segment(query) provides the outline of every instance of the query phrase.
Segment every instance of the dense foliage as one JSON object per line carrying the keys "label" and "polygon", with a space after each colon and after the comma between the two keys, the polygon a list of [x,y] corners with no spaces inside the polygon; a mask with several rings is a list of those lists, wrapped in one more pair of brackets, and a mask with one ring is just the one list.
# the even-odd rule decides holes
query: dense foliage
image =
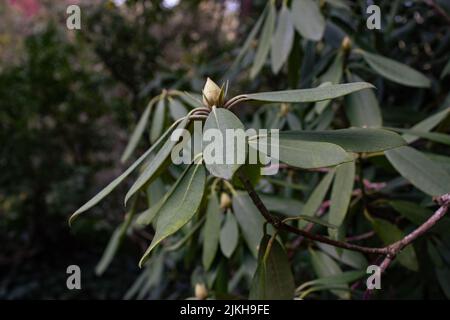
{"label": "dense foliage", "polygon": [[[0,76],[2,133],[2,186],[0,197],[7,199],[1,209],[7,218],[1,221],[8,243],[20,235],[26,243],[31,236],[25,225],[64,233],[67,214],[100,188],[100,181],[86,178],[106,164],[89,156],[90,150],[112,150],[115,127],[95,120],[104,116],[118,128],[140,114],[121,156],[114,152],[109,160],[128,164],[97,195],[75,212],[71,219],[74,234],[67,243],[84,238],[82,248],[89,248],[97,231],[113,226],[110,240],[94,271],[116,285],[122,278],[114,271],[127,254],[127,279],[136,275],[138,262],[142,269],[124,298],[255,298],[358,299],[364,296],[367,265],[382,263],[383,253],[336,247],[291,231],[300,230],[338,242],[383,249],[422,225],[440,206],[432,199],[450,192],[450,96],[449,92],[450,60],[450,10],[444,1],[380,1],[382,30],[367,30],[366,2],[293,0],[289,1],[241,1],[241,14],[226,11],[219,1],[184,1],[170,10],[161,4],[128,1],[120,8],[113,5],[89,8],[88,28],[71,41],[84,45],[83,54],[74,54],[73,45],[54,41],[58,33],[50,27],[44,32],[26,39],[26,61],[4,70]],[[274,176],[260,176],[260,166],[211,166],[196,162],[186,167],[170,163],[170,153],[176,142],[167,138],[175,128],[191,128],[193,119],[204,121],[204,127],[231,128],[280,129],[280,172]],[[450,220],[446,216],[421,237],[401,249],[382,277],[382,289],[373,293],[374,298],[450,298]],[[108,195],[94,218],[78,215],[95,206]],[[224,86],[201,91],[208,76]],[[49,252],[56,240],[46,242],[38,231],[39,244]],[[238,22],[239,28],[230,32],[224,26]],[[102,65],[100,74],[91,70],[96,64]],[[118,108],[119,101],[131,107],[125,110]],[[88,61],[75,68],[72,61]],[[77,259],[67,259],[67,264],[77,264]],[[210,92],[218,92],[222,97],[211,97]],[[45,227],[53,218],[52,230]],[[14,251],[18,248],[8,244],[8,250]]]}

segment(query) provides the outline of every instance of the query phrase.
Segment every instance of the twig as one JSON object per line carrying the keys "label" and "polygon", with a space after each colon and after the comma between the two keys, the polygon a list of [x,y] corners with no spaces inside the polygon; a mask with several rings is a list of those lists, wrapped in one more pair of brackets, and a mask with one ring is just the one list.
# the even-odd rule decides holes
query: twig
{"label": "twig", "polygon": [[380,254],[385,257],[380,266],[382,272],[384,272],[402,249],[411,243],[426,232],[436,224],[439,220],[443,218],[450,205],[450,192],[435,199],[440,206],[440,208],[426,221],[416,229],[400,240],[382,248],[358,246],[347,242],[333,240],[323,236],[311,233],[308,231],[300,229],[284,223],[277,217],[272,215],[266,207],[256,192],[247,176],[243,172],[239,172],[238,176],[250,197],[255,205],[268,223],[272,224],[276,229],[286,231],[297,234],[309,239],[345,249],[367,253]]}

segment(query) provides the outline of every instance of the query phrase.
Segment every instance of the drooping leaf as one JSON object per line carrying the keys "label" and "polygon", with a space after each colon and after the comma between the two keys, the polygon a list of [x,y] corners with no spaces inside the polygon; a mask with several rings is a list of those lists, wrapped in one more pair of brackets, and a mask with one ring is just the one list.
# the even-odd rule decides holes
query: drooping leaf
{"label": "drooping leaf", "polygon": [[331,194],[331,201],[329,217],[329,222],[337,226],[340,226],[344,220],[347,213],[353,189],[355,174],[355,161],[344,163],[336,167],[336,172]]}
{"label": "drooping leaf", "polygon": [[306,282],[297,288],[297,291],[306,291],[307,287],[328,286],[333,286],[331,287],[338,286],[348,284],[362,278],[367,275],[364,269],[359,271],[349,271],[339,274],[331,276],[320,278]]}
{"label": "drooping leaf", "polygon": [[164,128],[165,112],[166,99],[165,98],[161,98],[158,102],[154,111],[151,125],[150,130],[150,141],[152,144],[158,140],[162,133]]}
{"label": "drooping leaf", "polygon": [[[352,159],[346,151],[337,145],[325,142],[319,142],[305,141],[298,139],[285,139],[281,136],[278,141],[266,136],[259,136],[258,139],[249,139],[248,143],[250,147],[260,152],[287,164],[296,167],[308,169],[334,166]],[[278,153],[271,151],[278,149]]]}
{"label": "drooping leaf", "polygon": [[[177,139],[171,139],[175,137],[169,137],[169,132],[171,133],[173,131],[167,131],[158,141],[155,145],[165,141],[161,148],[158,151],[155,156],[151,161],[144,169],[142,173],[130,188],[125,197],[125,205],[130,198],[132,196],[153,178],[155,174],[169,156],[173,147],[178,143]],[[185,118],[177,125],[176,129],[184,129],[189,121],[189,119]]]}
{"label": "drooping leaf", "polygon": [[359,128],[350,128],[348,129],[344,129],[320,131],[284,131],[279,133],[280,139],[287,139],[316,142],[323,142],[332,143],[338,145],[348,152],[363,153],[379,152],[405,145],[406,143],[401,136],[389,130],[368,128],[367,129]]}
{"label": "drooping leaf", "polygon": [[339,251],[333,246],[327,244],[321,243],[315,243],[321,250],[325,252],[336,260],[341,262],[356,269],[364,269],[368,266],[368,262],[366,258],[362,253],[345,249],[340,249]]}
{"label": "drooping leaf", "polygon": [[211,193],[207,206],[205,227],[204,228],[204,232],[203,251],[202,258],[203,266],[205,270],[209,270],[216,254],[218,248],[221,223],[222,219],[222,215],[217,197],[216,197],[215,193]]}
{"label": "drooping leaf", "polygon": [[[450,107],[448,107],[443,110],[436,113],[432,115],[421,121],[412,127],[411,126],[411,130],[425,132],[427,132],[431,130],[447,117],[450,113]],[[409,144],[417,140],[418,138],[417,136],[407,135],[406,134],[402,136],[408,144]]]}
{"label": "drooping leaf", "polygon": [[102,275],[108,267],[112,261],[118,250],[125,236],[127,231],[130,226],[134,216],[135,208],[133,207],[130,211],[125,217],[125,220],[116,229],[113,233],[102,256],[101,260],[100,260],[95,269],[96,275]]}
{"label": "drooping leaf", "polygon": [[273,1],[270,1],[267,17],[266,17],[261,33],[258,46],[250,73],[250,78],[255,78],[262,68],[263,67],[269,53],[276,20],[276,10]]}
{"label": "drooping leaf", "polygon": [[444,194],[450,191],[450,175],[441,167],[422,153],[410,147],[405,146],[386,151],[386,156],[390,162],[399,173],[418,189],[431,196],[436,196]]}
{"label": "drooping leaf", "polygon": [[171,116],[173,120],[177,120],[187,115],[189,113],[188,112],[185,106],[178,100],[171,97],[169,97],[168,100],[169,105],[169,109]]}
{"label": "drooping leaf", "polygon": [[360,50],[364,59],[369,65],[372,69],[382,76],[392,81],[406,86],[427,88],[431,86],[431,82],[426,76],[412,68],[406,65],[391,59],[385,57]]}
{"label": "drooping leaf", "polygon": [[271,64],[273,73],[277,74],[286,61],[288,57],[292,47],[294,39],[294,28],[292,22],[291,14],[284,1],[282,7],[278,15],[277,24],[272,40],[271,49]]}
{"label": "drooping leaf", "polygon": [[260,194],[259,196],[269,211],[273,212],[277,212],[283,214],[287,216],[296,216],[302,212],[303,203],[299,201],[294,199],[277,196],[268,195]]}
{"label": "drooping leaf", "polygon": [[[310,249],[309,251],[313,268],[316,274],[319,278],[323,278],[342,275],[343,272],[339,266],[333,259],[323,252]],[[347,284],[344,283],[336,286],[343,289],[341,290],[335,289],[330,291],[334,294],[342,299],[347,299],[350,297],[348,291],[349,288]]]}
{"label": "drooping leaf", "polygon": [[[381,219],[375,218],[368,216],[372,224],[375,231],[381,239],[385,244],[385,245],[389,245],[403,238],[404,234],[398,227],[385,220]],[[407,268],[413,271],[418,271],[418,264],[416,255],[413,245],[408,245],[398,254],[397,258],[400,263]]]}
{"label": "drooping leaf", "polygon": [[[138,159],[123,173],[104,188],[91,199],[81,207],[70,217],[69,222],[69,226],[73,222],[75,218],[79,216],[82,213],[88,210],[94,206],[110,193],[122,182],[142,163],[147,159],[152,152],[156,151],[169,135],[173,131],[170,127],[157,142],[153,144],[151,148],[150,148]],[[178,128],[184,128],[189,120],[185,119],[178,124]]]}
{"label": "drooping leaf", "polygon": [[149,247],[144,254],[139,263],[140,267],[144,264],[153,248],[157,245],[164,239],[177,231],[187,223],[194,215],[197,211],[200,205],[202,199],[205,186],[206,174],[203,164],[191,164],[185,171],[179,179],[173,189],[165,196],[165,200],[158,213],[156,225],[156,233]]}
{"label": "drooping leaf", "polygon": [[450,59],[449,59],[441,73],[440,78],[443,79],[446,75],[450,74]]}
{"label": "drooping leaf", "polygon": [[294,295],[295,285],[293,276],[286,252],[279,242],[275,238],[273,241],[270,250],[266,255],[266,251],[270,238],[269,236],[265,236],[261,241],[260,248],[260,252],[258,260],[258,266],[251,284],[249,299],[252,300],[288,300],[292,299]]}
{"label": "drooping leaf", "polygon": [[[359,127],[382,127],[382,117],[378,101],[373,91],[371,90],[365,90],[349,94],[345,99],[345,111],[348,118],[352,126]],[[350,81],[363,81],[362,79],[355,75],[350,75]]]}
{"label": "drooping leaf", "polygon": [[[335,172],[336,171],[332,170],[326,174],[311,194],[304,206],[302,212],[303,215],[308,216],[314,216],[320,207],[325,198],[327,192],[331,184]],[[299,223],[299,227],[304,227],[308,223],[301,221]]]}
{"label": "drooping leaf", "polygon": [[293,0],[291,10],[294,24],[297,30],[303,37],[314,41],[318,41],[322,38],[325,28],[325,20],[321,12],[317,1],[309,0]]}
{"label": "drooping leaf", "polygon": [[[332,63],[326,71],[322,74],[318,80],[321,86],[327,86],[333,84],[338,84],[342,81],[343,67],[343,63],[344,61],[343,54],[340,50],[334,59]],[[331,100],[324,100],[315,103],[314,109],[317,114],[321,114],[329,104],[330,104]]]}
{"label": "drooping leaf", "polygon": [[428,139],[428,140],[448,145],[450,145],[450,135],[436,132],[419,131],[411,129],[393,128],[389,127],[387,129],[401,133],[403,133],[409,136],[414,136],[416,137]]}
{"label": "drooping leaf", "polygon": [[239,192],[234,195],[232,201],[232,205],[233,211],[238,222],[241,231],[245,241],[250,250],[255,257],[257,256],[258,246],[263,235],[263,229],[264,219],[261,215],[256,207],[246,192]]}
{"label": "drooping leaf", "polygon": [[[226,109],[213,107],[211,112],[206,120],[204,127],[204,132],[209,135],[208,130],[214,129],[221,133],[222,138],[221,141],[216,141],[217,137],[210,136],[208,140],[204,134],[203,138],[203,156],[205,160],[206,167],[212,175],[226,179],[231,179],[236,170],[245,162],[245,157],[246,153],[245,144],[239,142],[239,137],[238,139],[227,137],[227,129],[234,129],[232,131],[228,130],[228,133],[233,132],[237,133],[241,132],[243,137],[245,137],[244,125],[242,123],[232,112]],[[222,156],[217,161],[222,163],[216,163],[211,158],[215,156],[217,152],[221,152]],[[232,162],[228,164],[229,156],[233,157]],[[237,161],[239,157],[242,157],[242,161]],[[239,150],[242,145],[243,150]]]}
{"label": "drooping leaf", "polygon": [[144,111],[133,132],[129,141],[121,158],[121,162],[123,163],[127,161],[136,148],[141,137],[147,125],[151,111],[156,100],[152,99]]}
{"label": "drooping leaf", "polygon": [[225,218],[225,222],[220,232],[220,246],[221,250],[225,257],[230,258],[237,246],[239,237],[238,226],[236,220],[234,216],[231,212],[227,212]]}
{"label": "drooping leaf", "polygon": [[306,89],[302,89],[279,91],[246,94],[242,96],[244,100],[249,100],[267,102],[284,102],[288,103],[301,102],[313,102],[332,99],[347,95],[348,94],[365,89],[373,88],[373,85],[365,82],[356,82],[354,83],[338,84]]}

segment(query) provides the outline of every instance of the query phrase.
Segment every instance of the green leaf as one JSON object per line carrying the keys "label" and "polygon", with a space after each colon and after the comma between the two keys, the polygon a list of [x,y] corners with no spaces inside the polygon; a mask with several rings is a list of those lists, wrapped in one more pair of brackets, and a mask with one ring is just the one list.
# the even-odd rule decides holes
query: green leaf
{"label": "green leaf", "polygon": [[431,82],[426,76],[410,67],[406,65],[385,57],[367,52],[366,51],[358,50],[363,56],[364,59],[369,65],[372,69],[382,76],[392,81],[406,86],[427,88],[431,86]]}
{"label": "green leaf", "polygon": [[[450,112],[450,107],[448,107],[441,111],[440,111],[421,121],[412,127],[411,126],[411,130],[424,132],[426,131],[430,131],[448,116]],[[410,135],[403,135],[403,137],[408,144],[412,143],[418,139],[418,137]]]}
{"label": "green leaf", "polygon": [[245,241],[251,252],[257,258],[258,246],[263,235],[263,231],[264,219],[261,215],[256,207],[246,192],[237,192],[232,199],[232,205],[233,211],[238,222]]}
{"label": "green leaf", "polygon": [[[343,69],[343,65],[344,61],[342,52],[338,52],[333,62],[323,75],[321,75],[318,81],[321,87],[326,86],[333,84],[339,84],[342,79]],[[329,104],[332,100],[326,100],[320,101],[315,103],[314,109],[317,114],[321,114]]]}
{"label": "green leaf", "polygon": [[161,135],[163,131],[164,126],[165,114],[165,108],[166,100],[165,98],[161,98],[158,102],[155,110],[153,114],[152,125],[151,123],[150,134],[150,142],[153,144]]}
{"label": "green leaf", "polygon": [[[345,99],[345,111],[348,118],[352,126],[361,127],[382,127],[382,117],[381,112],[377,98],[372,90],[365,90],[349,94]],[[355,75],[350,75],[349,78],[352,81],[359,82],[364,80]]]}
{"label": "green leaf", "polygon": [[340,274],[335,275],[316,279],[311,281],[306,282],[297,288],[297,291],[304,291],[307,287],[327,285],[330,286],[336,286],[348,284],[362,278],[367,275],[364,269],[359,271],[350,271],[344,272]]}
{"label": "green leaf", "polygon": [[207,207],[206,216],[206,220],[203,232],[204,232],[203,249],[202,259],[203,265],[205,270],[209,270],[216,254],[218,248],[219,242],[219,237],[221,228],[222,215],[219,204],[216,194],[212,192],[209,199]]}
{"label": "green leaf", "polygon": [[[179,142],[169,137],[169,132],[172,132],[172,130],[168,130],[154,145],[159,145],[162,141],[166,141],[165,142],[148,165],[144,169],[142,173],[130,188],[125,197],[125,205],[131,197],[155,176],[155,174],[169,156],[173,147]],[[185,117],[178,125],[175,129],[184,129],[189,121],[189,119]]]}
{"label": "green leaf", "polygon": [[125,217],[124,222],[118,227],[116,229],[113,233],[103,254],[101,259],[97,265],[95,269],[96,275],[102,275],[111,263],[119,248],[133,219],[135,211],[134,206],[130,211]]}
{"label": "green leaf", "polygon": [[[381,239],[385,244],[385,245],[389,245],[403,238],[404,234],[398,227],[385,220],[375,218],[368,216],[368,217],[372,224],[375,231]],[[398,255],[397,258],[400,263],[407,268],[413,271],[418,271],[418,264],[416,254],[413,246],[409,245],[402,250]]]}
{"label": "green leaf", "polygon": [[336,167],[336,171],[335,180],[334,179],[331,195],[331,201],[329,217],[329,222],[337,226],[340,226],[344,220],[347,213],[353,189],[355,174],[355,162],[351,161],[340,165]]}
{"label": "green leaf", "polygon": [[259,41],[258,48],[256,52],[254,60],[253,65],[250,72],[250,76],[253,80],[262,68],[266,60],[269,53],[273,34],[275,26],[276,14],[276,8],[272,0],[269,5],[269,10],[263,26]]}
{"label": "green leaf", "polygon": [[235,69],[248,51],[253,43],[256,36],[260,29],[268,10],[269,7],[270,9],[270,4],[269,1],[265,9],[258,19],[256,23],[248,35],[243,45],[239,51],[238,55],[235,59],[230,69]]}
{"label": "green leaf", "polygon": [[[302,212],[304,216],[310,216],[310,217],[314,216],[320,207],[325,198],[327,192],[330,186],[335,173],[336,171],[332,170],[326,174],[311,194],[304,206]],[[298,227],[303,228],[307,223],[300,221]]]}
{"label": "green leaf", "polygon": [[165,198],[165,200],[158,213],[156,224],[156,230],[155,235],[149,247],[144,254],[139,263],[140,268],[144,264],[153,248],[157,245],[164,239],[177,231],[187,223],[192,218],[199,208],[204,192],[206,176],[205,170],[203,164],[193,164],[188,167],[176,183],[175,187]]}
{"label": "green leaf", "polygon": [[277,74],[286,61],[292,48],[293,43],[294,39],[294,28],[292,22],[291,14],[284,1],[282,7],[278,15],[278,20],[274,35],[273,36],[271,48],[271,64],[273,73]]}
{"label": "green leaf", "polygon": [[[240,139],[228,139],[226,133],[227,129],[234,129],[233,131],[241,130],[242,136],[245,137],[244,125],[242,123],[232,112],[226,109],[213,107],[211,112],[206,120],[204,127],[204,133],[211,129],[219,130],[222,136],[222,141],[215,141],[215,138],[211,139],[213,141],[207,142],[204,135],[203,140],[203,156],[205,160],[206,167],[212,175],[226,179],[231,179],[233,175],[245,160],[246,149],[240,151],[237,147],[241,144],[236,140]],[[212,163],[207,159],[211,159],[220,148],[222,153],[222,163]],[[234,164],[227,164],[226,157],[231,155],[234,157]],[[236,161],[239,156],[243,157],[241,164],[237,161]]]}
{"label": "green leaf", "polygon": [[186,116],[188,113],[188,112],[185,106],[178,100],[171,97],[168,98],[169,106],[169,111],[173,120],[177,120],[181,118]]}
{"label": "green leaf", "polygon": [[159,210],[165,201],[166,200],[163,196],[163,198],[159,199],[157,203],[147,209],[139,214],[136,220],[136,225],[146,226],[153,222]]}
{"label": "green leaf", "polygon": [[318,41],[323,37],[324,32],[326,23],[324,18],[320,11],[319,7],[318,2],[311,0],[293,0],[291,10],[294,24],[297,30],[303,37],[311,40]]}
{"label": "green leaf", "polygon": [[284,198],[284,197],[259,194],[261,199],[266,206],[269,211],[278,212],[287,216],[296,216],[302,211],[303,203],[297,200],[289,198]]}
{"label": "green leaf", "polygon": [[[138,166],[148,158],[150,154],[158,148],[161,144],[169,135],[173,131],[170,127],[159,140],[138,159],[123,173],[104,188],[96,195],[81,207],[70,217],[69,221],[69,225],[82,213],[88,210],[94,206],[110,193],[134,171]],[[183,129],[186,125],[188,120],[186,119],[179,123],[178,127]]]}
{"label": "green leaf", "polygon": [[288,103],[313,102],[332,99],[347,95],[348,94],[365,89],[374,88],[371,84],[364,82],[354,82],[356,83],[337,84],[307,89],[300,89],[280,91],[276,91],[259,93],[245,94],[242,96],[244,100],[248,100],[268,102],[284,102]]}
{"label": "green leaf", "polygon": [[221,250],[225,257],[230,258],[237,246],[239,238],[239,234],[238,227],[236,220],[233,214],[229,211],[228,211],[225,218],[225,222],[220,232],[220,246]]}
{"label": "green leaf", "polygon": [[390,162],[399,173],[418,189],[431,196],[436,196],[444,194],[450,191],[450,175],[440,166],[420,152],[410,147],[405,146],[386,151],[386,156]]}
{"label": "green leaf", "polygon": [[440,76],[441,80],[442,79],[447,75],[450,74],[450,59],[449,59],[444,68]]}
{"label": "green leaf", "polygon": [[273,239],[272,245],[269,252],[265,255],[268,244],[270,240],[270,236],[266,236],[261,240],[260,249],[260,255],[257,268],[251,285],[249,297],[250,300],[288,300],[293,299],[295,288],[295,283],[286,252],[281,245],[276,239]]}
{"label": "green leaf", "polygon": [[331,130],[321,131],[284,131],[279,133],[280,139],[289,139],[305,141],[330,143],[338,145],[348,152],[363,153],[379,152],[405,145],[406,144],[402,137],[394,132],[382,129],[364,128],[350,128],[348,129]]}
{"label": "green leaf", "polygon": [[410,129],[394,128],[388,127],[386,129],[409,135],[409,136],[413,136],[427,139],[436,142],[448,145],[450,145],[450,135],[441,133],[433,132],[419,131]]}
{"label": "green leaf", "polygon": [[368,265],[368,261],[362,253],[345,249],[339,249],[339,250],[335,247],[327,244],[321,243],[316,242],[316,245],[323,251],[335,259],[347,265],[357,269],[366,269]]}
{"label": "green leaf", "polygon": [[[351,160],[351,158],[347,152],[339,146],[334,144],[323,142],[318,142],[304,141],[297,139],[285,139],[280,136],[278,143],[272,141],[271,137],[259,136],[258,139],[249,139],[248,143],[250,147],[262,153],[279,160],[291,166],[308,169],[333,166]],[[275,150],[278,148],[278,154],[272,154],[271,150]]]}
{"label": "green leaf", "polygon": [[121,162],[123,163],[127,161],[131,154],[133,153],[136,148],[143,133],[147,125],[150,114],[153,106],[156,101],[156,100],[152,99],[146,108],[134,130],[129,141],[121,158]]}
{"label": "green leaf", "polygon": [[[330,257],[326,254],[320,251],[316,251],[311,249],[309,250],[312,264],[314,270],[316,274],[319,278],[334,277],[342,275],[342,271],[338,264]],[[347,284],[343,283],[337,287],[342,287],[343,290],[331,290],[331,292],[342,299],[349,299],[350,297],[349,293],[347,292],[349,288]]]}

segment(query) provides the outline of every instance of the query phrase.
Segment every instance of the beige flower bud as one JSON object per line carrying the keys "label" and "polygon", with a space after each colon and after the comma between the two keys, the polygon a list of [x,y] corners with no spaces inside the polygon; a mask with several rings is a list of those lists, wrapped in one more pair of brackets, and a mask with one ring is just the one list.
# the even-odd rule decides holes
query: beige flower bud
{"label": "beige flower bud", "polygon": [[341,46],[343,50],[347,52],[348,51],[351,49],[351,45],[352,45],[350,38],[347,36],[346,35],[342,41],[342,42]]}
{"label": "beige flower bud", "polygon": [[200,300],[202,300],[206,299],[208,295],[208,291],[206,287],[203,283],[197,283],[195,286],[195,297]]}
{"label": "beige flower bud", "polygon": [[209,78],[207,78],[207,80],[203,89],[203,102],[206,106],[210,107],[215,106],[221,106],[221,105],[223,101],[223,89],[222,89],[213,81]]}
{"label": "beige flower bud", "polygon": [[231,200],[230,196],[226,193],[224,191],[221,195],[220,202],[220,208],[225,209],[229,208],[231,205]]}

